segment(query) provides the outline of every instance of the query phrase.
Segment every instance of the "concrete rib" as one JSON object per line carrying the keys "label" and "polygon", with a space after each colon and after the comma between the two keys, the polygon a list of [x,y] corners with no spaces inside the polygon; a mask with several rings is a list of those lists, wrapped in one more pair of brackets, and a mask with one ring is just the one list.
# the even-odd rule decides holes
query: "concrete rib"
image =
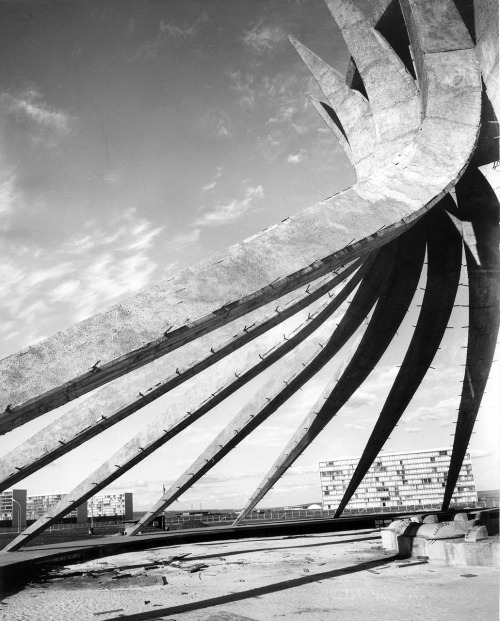
{"label": "concrete rib", "polygon": [[[6,547],[5,551],[18,549],[61,517],[95,494],[191,424],[261,372],[279,360],[317,330],[321,330],[323,325],[355,289],[361,277],[381,264],[378,259],[368,260],[345,286],[336,298],[319,308],[305,323],[304,327],[284,338],[285,342],[271,351],[259,356],[259,363],[249,365],[248,369],[240,370],[241,374],[235,373],[233,367],[228,374],[229,377],[237,376],[217,390],[208,398],[193,406],[195,400],[191,394],[173,405],[171,411],[167,411],[123,447],[60,502],[50,510],[50,515],[43,516]],[[390,259],[391,253],[387,249],[382,255]],[[329,337],[325,332],[324,339]]]}
{"label": "concrete rib", "polygon": [[411,231],[401,238],[400,255],[387,287],[379,300],[359,345],[353,355],[348,356],[339,379],[335,376],[312,408],[248,502],[235,523],[239,523],[256,505],[296,460],[352,396],[365,380],[382,357],[399,327],[409,307],[417,286],[425,254],[425,240],[423,227],[421,223]]}
{"label": "concrete rib", "polygon": [[[140,409],[207,368],[306,307],[330,291],[359,267],[360,263],[356,261],[336,275],[309,286],[300,296],[273,310],[271,315],[265,315],[226,341],[212,348],[207,344],[208,353],[200,359],[185,365],[180,363],[173,374],[164,379],[167,370],[171,373],[171,362],[167,367],[159,362],[154,369],[150,366],[140,369],[138,377],[118,379],[35,434],[27,441],[13,450],[0,460],[0,491],[12,485]],[[271,339],[268,349],[274,344]],[[258,343],[261,350],[264,344]]]}
{"label": "concrete rib", "polygon": [[[373,178],[295,215],[279,225],[249,239],[114,307],[0,362],[0,402],[7,418],[32,410],[35,416],[60,405],[149,362],[218,327],[295,289],[345,263],[380,246],[399,235],[436,203],[462,174],[470,159],[478,135],[481,87],[480,75],[472,43],[467,35],[459,49],[443,45],[440,50],[423,54],[422,66],[427,96],[426,115],[420,130],[398,162],[391,161],[373,172]],[[421,30],[439,28],[442,20],[453,27],[453,0],[443,0],[444,11],[430,24],[419,13],[414,17]],[[170,327],[169,337],[163,336]]]}
{"label": "concrete rib", "polygon": [[499,329],[500,317],[500,301],[499,204],[495,193],[479,171],[471,167],[456,188],[457,199],[461,216],[472,223],[477,244],[476,249],[480,259],[479,265],[466,245],[465,248],[467,264],[469,299],[469,319],[466,363],[453,447],[442,506],[448,508],[455,490],[463,460],[466,453],[491,368]]}
{"label": "concrete rib", "polygon": [[[290,360],[283,369],[271,379],[226,427],[187,470],[169,489],[150,511],[146,513],[131,533],[135,533],[158,513],[174,501],[225,456],[242,440],[298,390],[326,364],[340,350],[359,327],[379,297],[385,289],[387,281],[394,267],[395,253],[399,247],[399,240],[382,249],[371,267],[366,273],[345,314],[327,344],[319,346],[306,365],[302,362],[303,356],[297,357],[293,365]],[[294,368],[300,371],[291,372]],[[315,348],[311,345],[310,352]]]}
{"label": "concrete rib", "polygon": [[[460,277],[462,250],[461,238],[452,222],[443,211],[436,211],[425,217],[427,232],[428,258],[427,281],[421,309],[410,344],[399,371],[352,477],[336,512],[335,517],[340,516],[403,414],[428,370],[443,338],[453,307]],[[439,204],[443,208],[453,200],[449,196]]]}

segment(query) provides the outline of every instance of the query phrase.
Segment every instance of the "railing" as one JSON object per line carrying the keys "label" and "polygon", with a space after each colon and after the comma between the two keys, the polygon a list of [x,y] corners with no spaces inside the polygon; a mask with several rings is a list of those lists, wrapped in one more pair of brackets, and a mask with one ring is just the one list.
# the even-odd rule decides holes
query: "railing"
{"label": "railing", "polygon": [[[244,523],[286,520],[312,517],[327,518],[335,516],[335,510],[311,509],[296,510],[288,510],[253,512],[244,519]],[[186,515],[165,515],[165,526],[174,526],[198,519],[205,524],[230,523],[237,518],[238,512],[228,513],[194,514]],[[440,511],[440,505],[409,505],[398,507],[388,507],[366,508],[355,510],[344,510],[342,517],[350,517],[392,512],[397,513],[416,511]],[[55,524],[49,527],[49,532],[53,532],[76,529],[89,529],[92,525],[88,523],[71,523]],[[467,507],[471,509],[494,508],[499,507],[499,502],[495,500],[479,501],[473,505],[454,505],[449,508],[457,510]],[[121,526],[121,518],[106,522],[96,521],[93,525],[94,531],[98,531],[99,527],[114,526]],[[0,527],[0,533],[10,533],[17,531],[17,527]]]}

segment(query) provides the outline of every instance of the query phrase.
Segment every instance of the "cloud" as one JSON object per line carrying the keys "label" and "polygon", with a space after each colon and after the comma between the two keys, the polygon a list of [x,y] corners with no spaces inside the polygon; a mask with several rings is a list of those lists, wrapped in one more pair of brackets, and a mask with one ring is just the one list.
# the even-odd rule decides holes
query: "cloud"
{"label": "cloud", "polygon": [[0,232],[8,230],[10,223],[10,217],[13,215],[16,203],[18,199],[18,194],[16,186],[16,178],[13,172],[5,171],[0,171]]}
{"label": "cloud", "polygon": [[168,248],[171,250],[181,250],[188,246],[198,242],[200,238],[201,228],[194,228],[187,231],[179,234],[170,239],[167,243]]}
{"label": "cloud", "polygon": [[[38,333],[40,325],[50,326],[52,316],[58,316],[58,324],[54,329],[60,328],[61,322],[70,324],[83,319],[107,306],[122,297],[136,292],[148,284],[158,265],[150,258],[148,252],[162,228],[155,228],[146,220],[137,215],[135,209],[131,209],[117,216],[105,229],[93,220],[85,224],[83,232],[50,251],[35,247],[30,248],[31,257],[36,254],[36,261],[30,262],[28,267],[23,261],[23,257],[13,253],[5,254],[0,264],[0,313],[3,320],[0,326],[3,341],[15,338],[22,334],[28,342],[33,342],[47,335]],[[34,262],[36,269],[31,269]]]}
{"label": "cloud", "polygon": [[256,91],[253,85],[255,79],[253,75],[249,74],[242,75],[241,71],[227,72],[227,74],[230,79],[229,87],[238,93],[239,97],[239,104],[244,108],[253,108],[255,105],[256,95]]}
{"label": "cloud", "polygon": [[423,429],[422,427],[407,427],[405,431],[408,433],[418,433],[424,430]]}
{"label": "cloud", "polygon": [[493,455],[492,451],[486,450],[488,449],[484,449],[478,448],[480,449],[469,449],[469,453],[472,459],[479,459],[487,457]]}
{"label": "cloud", "polygon": [[367,428],[365,426],[352,423],[345,423],[344,426],[344,428],[353,429],[355,429],[362,430]]}
{"label": "cloud", "polygon": [[49,107],[38,90],[34,88],[24,90],[20,95],[15,96],[5,92],[0,94],[0,106],[5,113],[15,115],[17,123],[27,121],[62,134],[69,133],[69,115],[61,110]]}
{"label": "cloud", "polygon": [[358,390],[349,400],[347,403],[347,407],[352,408],[359,408],[374,405],[377,400],[377,396],[372,392],[367,392],[363,390]]}
{"label": "cloud", "polygon": [[200,125],[209,131],[209,133],[219,138],[226,138],[232,136],[231,126],[232,128],[232,121],[229,115],[224,110],[209,110],[200,118]]}
{"label": "cloud", "polygon": [[288,156],[286,161],[289,163],[293,164],[297,164],[301,162],[305,159],[305,152],[302,150],[297,153],[293,153]]}
{"label": "cloud", "polygon": [[264,25],[263,22],[259,22],[249,30],[246,31],[243,40],[244,44],[251,49],[259,54],[271,52],[278,46],[284,43],[286,39],[286,35],[284,31],[281,27],[277,26]]}
{"label": "cloud", "polygon": [[204,186],[202,188],[201,192],[204,193],[213,189],[214,189],[217,184],[219,178],[221,177],[223,168],[222,166],[221,166],[217,168],[217,172],[216,173],[210,182]]}
{"label": "cloud", "polygon": [[249,210],[252,204],[255,199],[260,199],[264,197],[264,191],[262,185],[255,186],[257,187],[248,186],[242,199],[234,199],[228,203],[219,203],[209,210],[203,207],[199,211],[204,211],[203,215],[195,221],[194,226],[209,226],[227,224],[232,222],[239,218]]}
{"label": "cloud", "polygon": [[[185,24],[181,26],[175,24],[164,20],[160,21],[157,34],[154,39],[143,44],[136,52],[136,58],[143,58],[150,59],[158,57],[163,47],[170,41],[178,45],[182,44],[190,39],[198,33],[203,23],[210,21],[207,15],[204,11],[194,23],[189,26]],[[135,24],[131,32],[132,36],[135,32]]]}
{"label": "cloud", "polygon": [[266,125],[277,123],[285,121],[287,122],[292,120],[292,118],[296,115],[298,111],[296,107],[288,105],[283,107],[277,114],[269,119],[266,123]]}

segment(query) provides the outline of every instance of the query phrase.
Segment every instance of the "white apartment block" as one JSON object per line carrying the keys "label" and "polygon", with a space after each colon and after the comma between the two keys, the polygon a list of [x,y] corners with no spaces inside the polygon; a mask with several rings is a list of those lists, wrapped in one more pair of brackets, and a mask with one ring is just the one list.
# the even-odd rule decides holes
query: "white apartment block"
{"label": "white apartment block", "polygon": [[[35,521],[50,511],[52,507],[59,503],[66,495],[62,493],[28,496],[26,490],[13,489],[0,493],[0,522],[12,522],[13,527],[22,526]],[[108,494],[94,497],[67,514],[63,519],[80,523],[86,523],[89,517],[100,519],[104,518],[133,520],[133,494],[129,492],[124,493]]]}
{"label": "white apartment block", "polygon": [[[47,495],[27,496],[26,516],[28,521],[35,521],[44,515],[55,505],[64,498],[65,494],[51,494]],[[77,523],[87,523],[87,503],[84,503],[63,517],[65,519],[76,519]]]}
{"label": "white apartment block", "polygon": [[0,523],[7,522],[11,522],[12,527],[18,529],[26,527],[26,505],[27,503],[26,490],[13,489],[1,492],[0,495]]}
{"label": "white apartment block", "polygon": [[133,494],[129,492],[124,493],[119,493],[96,496],[88,500],[88,515],[94,518],[111,517],[109,518],[120,517],[123,519],[129,520],[133,519]]}
{"label": "white apartment block", "polygon": [[[442,501],[452,452],[451,448],[379,454],[345,509],[355,511],[372,508],[397,507],[403,508],[420,506],[424,507],[439,506]],[[337,509],[359,461],[359,457],[319,462],[323,509]],[[477,493],[469,454],[466,454],[451,503],[462,504],[473,504],[477,502]]]}

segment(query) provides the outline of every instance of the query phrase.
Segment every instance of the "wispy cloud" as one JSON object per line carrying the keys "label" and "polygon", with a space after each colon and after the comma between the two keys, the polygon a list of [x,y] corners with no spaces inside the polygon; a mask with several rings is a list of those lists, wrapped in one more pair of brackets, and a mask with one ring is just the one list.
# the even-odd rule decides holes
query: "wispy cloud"
{"label": "wispy cloud", "polygon": [[222,110],[209,110],[200,118],[200,124],[204,129],[208,130],[210,134],[219,138],[229,138],[232,134],[232,120],[228,113]]}
{"label": "wispy cloud", "polygon": [[223,167],[221,166],[217,168],[217,171],[210,182],[202,187],[202,188],[201,192],[204,193],[213,189],[214,189],[217,184],[218,180],[222,175]]}
{"label": "wispy cloud", "polygon": [[[189,25],[186,24],[180,25],[165,20],[161,20],[158,27],[158,32],[154,38],[140,46],[135,55],[138,58],[152,59],[158,57],[162,49],[169,41],[173,41],[177,45],[181,44],[189,40],[198,33],[201,27],[205,22],[209,21],[206,12],[203,12],[193,24]],[[131,34],[135,33],[135,25]]]}
{"label": "wispy cloud", "polygon": [[69,115],[65,112],[49,106],[44,100],[42,94],[35,88],[30,88],[25,90],[18,95],[13,95],[5,92],[0,94],[0,107],[5,113],[15,115],[16,122],[21,122],[26,121],[45,128],[64,134],[68,133],[70,128],[69,123],[70,119]]}
{"label": "wispy cloud", "polygon": [[259,22],[250,29],[245,32],[243,39],[244,44],[251,49],[259,54],[272,52],[278,46],[284,43],[286,39],[286,32],[279,26],[265,25],[263,22]]}
{"label": "wispy cloud", "polygon": [[206,12],[203,12],[194,23],[189,26],[185,24],[181,26],[171,23],[167,23],[164,19],[160,23],[160,33],[164,36],[170,37],[177,41],[182,41],[195,35],[199,30],[201,25],[206,22],[209,21]]}
{"label": "wispy cloud", "polygon": [[3,319],[0,331],[5,341],[23,335],[31,342],[47,335],[38,333],[38,325],[50,325],[50,319],[56,308],[59,319],[66,320],[68,324],[85,318],[122,297],[138,291],[148,284],[158,265],[149,257],[149,250],[163,228],[153,228],[148,221],[138,216],[135,209],[130,209],[113,220],[106,229],[94,221],[87,222],[83,232],[50,251],[38,248],[30,248],[31,256],[36,255],[36,270],[29,269],[18,255],[11,254],[5,256],[1,262],[0,272],[0,313]]}
{"label": "wispy cloud", "polygon": [[344,428],[350,429],[354,429],[361,430],[366,429],[366,427],[362,425],[360,425],[353,423],[345,423],[344,426]]}
{"label": "wispy cloud", "polygon": [[408,433],[418,433],[423,431],[423,428],[421,427],[407,427],[405,431]]}
{"label": "wispy cloud", "polygon": [[194,244],[198,242],[200,238],[201,228],[194,228],[187,231],[178,234],[169,240],[167,243],[168,248],[173,251],[176,251],[184,249],[188,246]]}
{"label": "wispy cloud", "polygon": [[15,176],[13,172],[6,171],[2,171],[0,181],[0,232],[8,230],[10,221],[10,216],[13,214],[18,195],[17,193]]}
{"label": "wispy cloud", "polygon": [[229,88],[238,93],[239,99],[239,104],[244,108],[252,108],[255,106],[256,94],[254,83],[255,79],[253,75],[249,74],[242,74],[240,70],[226,73],[230,80]]}
{"label": "wispy cloud", "polygon": [[289,163],[294,164],[298,164],[304,160],[305,158],[305,151],[303,150],[298,151],[300,152],[289,154],[286,161]]}
{"label": "wispy cloud", "polygon": [[264,197],[264,191],[262,185],[256,186],[248,186],[242,199],[235,199],[226,203],[218,203],[213,207],[208,209],[204,207],[200,208],[201,215],[194,223],[195,226],[209,226],[227,224],[232,222],[239,218],[248,211],[256,199],[260,199]]}

